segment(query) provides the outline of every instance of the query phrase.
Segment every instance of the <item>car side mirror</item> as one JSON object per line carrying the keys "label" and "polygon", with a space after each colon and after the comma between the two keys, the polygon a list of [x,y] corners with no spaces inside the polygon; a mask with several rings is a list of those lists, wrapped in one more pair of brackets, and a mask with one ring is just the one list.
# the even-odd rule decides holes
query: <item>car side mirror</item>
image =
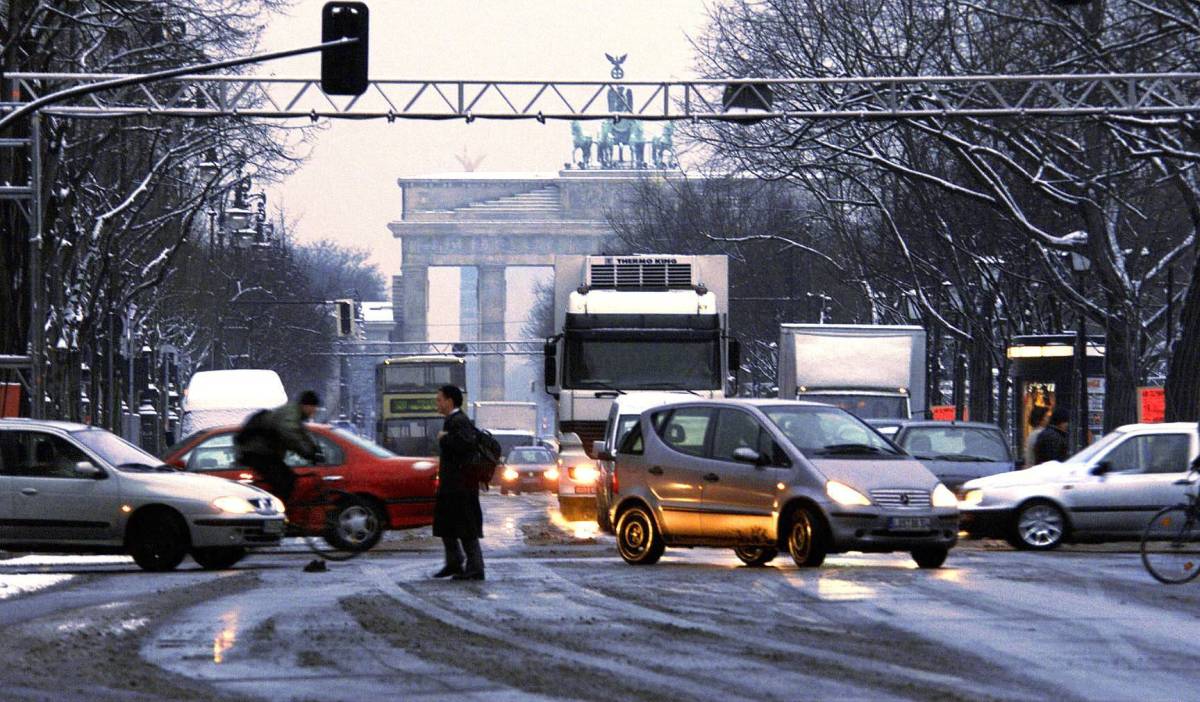
{"label": "car side mirror", "polygon": [[1102,461],[1095,465],[1090,471],[1092,475],[1102,476],[1113,471],[1112,464],[1107,461]]}
{"label": "car side mirror", "polygon": [[761,455],[754,449],[746,447],[741,447],[734,450],[732,455],[735,461],[749,463],[755,465],[761,465]]}
{"label": "car side mirror", "polygon": [[598,460],[603,460],[610,461],[615,459],[613,452],[608,449],[605,441],[593,441],[593,452]]}
{"label": "car side mirror", "polygon": [[85,478],[98,479],[103,478],[105,474],[101,469],[89,461],[80,461],[73,465],[73,471],[77,477]]}

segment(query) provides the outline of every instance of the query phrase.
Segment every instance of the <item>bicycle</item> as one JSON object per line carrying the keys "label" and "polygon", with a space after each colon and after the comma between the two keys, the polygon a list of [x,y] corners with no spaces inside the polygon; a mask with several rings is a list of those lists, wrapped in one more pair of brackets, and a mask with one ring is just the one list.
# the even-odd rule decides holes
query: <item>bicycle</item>
{"label": "bicycle", "polygon": [[1177,485],[1191,486],[1186,492],[1187,502],[1163,508],[1150,520],[1143,533],[1140,549],[1143,565],[1152,577],[1165,584],[1183,584],[1200,575],[1200,493],[1196,488],[1200,473],[1200,465],[1193,464],[1187,476],[1173,483]]}
{"label": "bicycle", "polygon": [[[287,506],[289,524],[302,535],[309,549],[326,560],[339,561],[349,560],[369,550],[379,542],[386,527],[386,518],[368,501],[362,497],[328,485],[343,478],[337,475],[324,475],[314,472],[296,473],[297,489]],[[300,490],[301,480],[314,477],[318,481],[311,491]]]}

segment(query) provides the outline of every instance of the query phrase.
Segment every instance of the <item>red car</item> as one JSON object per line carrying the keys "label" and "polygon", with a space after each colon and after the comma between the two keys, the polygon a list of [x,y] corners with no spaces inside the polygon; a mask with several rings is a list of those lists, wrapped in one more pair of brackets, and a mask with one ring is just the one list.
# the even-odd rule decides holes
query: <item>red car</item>
{"label": "red car", "polygon": [[[361,549],[376,544],[385,529],[406,529],[432,525],[437,476],[437,460],[428,458],[400,457],[369,441],[344,430],[318,424],[305,424],[324,454],[321,462],[315,465],[291,453],[285,460],[298,473],[316,473],[325,478],[335,478],[334,488],[362,497],[373,513],[337,515],[338,522],[355,523],[359,531],[354,540]],[[186,470],[254,484],[266,490],[268,486],[252,470],[236,464],[232,439],[240,427],[227,426],[197,432],[171,448],[163,460],[167,464]],[[324,509],[306,505],[319,484],[312,478],[300,478],[286,509],[290,527],[299,533],[321,534],[326,522]],[[362,510],[361,505],[346,505],[347,511]]]}

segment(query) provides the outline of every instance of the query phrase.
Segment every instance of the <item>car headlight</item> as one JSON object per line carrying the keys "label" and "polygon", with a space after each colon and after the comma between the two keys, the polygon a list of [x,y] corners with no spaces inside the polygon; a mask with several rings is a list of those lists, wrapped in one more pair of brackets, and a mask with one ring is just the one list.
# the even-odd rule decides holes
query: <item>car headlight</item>
{"label": "car headlight", "polygon": [[836,502],[843,505],[852,505],[869,506],[871,503],[869,499],[860,492],[843,483],[833,480],[829,480],[826,484],[826,492],[828,496]]}
{"label": "car headlight", "polygon": [[972,506],[980,504],[983,498],[983,491],[980,489],[971,489],[966,492],[960,503],[961,505]]}
{"label": "car headlight", "polygon": [[558,480],[560,475],[557,468],[550,468],[544,474],[546,479],[553,481]]}
{"label": "car headlight", "polygon": [[286,505],[282,500],[275,496],[271,496],[270,499],[274,510],[278,513],[284,513],[286,510]]}
{"label": "car headlight", "polygon": [[218,511],[235,514],[247,514],[255,512],[256,508],[246,499],[242,497],[230,496],[223,496],[213,500],[212,504]]}
{"label": "car headlight", "polygon": [[931,495],[931,502],[933,507],[940,508],[956,508],[958,504],[957,498],[944,484],[938,483]]}
{"label": "car headlight", "polygon": [[571,477],[573,481],[580,483],[594,483],[598,477],[598,473],[595,467],[591,465],[580,465],[571,469]]}
{"label": "car headlight", "polygon": [[515,481],[518,477],[518,473],[515,469],[511,468],[505,468],[502,475],[503,479],[507,481]]}

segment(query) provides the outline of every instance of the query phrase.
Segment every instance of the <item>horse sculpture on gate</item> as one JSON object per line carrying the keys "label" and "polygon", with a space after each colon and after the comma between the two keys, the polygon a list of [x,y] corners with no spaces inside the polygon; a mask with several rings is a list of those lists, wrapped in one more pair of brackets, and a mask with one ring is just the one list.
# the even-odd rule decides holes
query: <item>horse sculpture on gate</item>
{"label": "horse sculpture on gate", "polygon": [[653,138],[651,142],[652,160],[655,167],[661,169],[674,167],[677,161],[677,156],[673,144],[674,123],[666,122],[663,127],[661,135]]}
{"label": "horse sculpture on gate", "polygon": [[593,138],[584,134],[582,127],[579,121],[576,120],[571,122],[571,128],[573,143],[573,148],[571,158],[574,162],[576,150],[582,153],[579,161],[575,162],[581,169],[588,169],[590,162]]}

